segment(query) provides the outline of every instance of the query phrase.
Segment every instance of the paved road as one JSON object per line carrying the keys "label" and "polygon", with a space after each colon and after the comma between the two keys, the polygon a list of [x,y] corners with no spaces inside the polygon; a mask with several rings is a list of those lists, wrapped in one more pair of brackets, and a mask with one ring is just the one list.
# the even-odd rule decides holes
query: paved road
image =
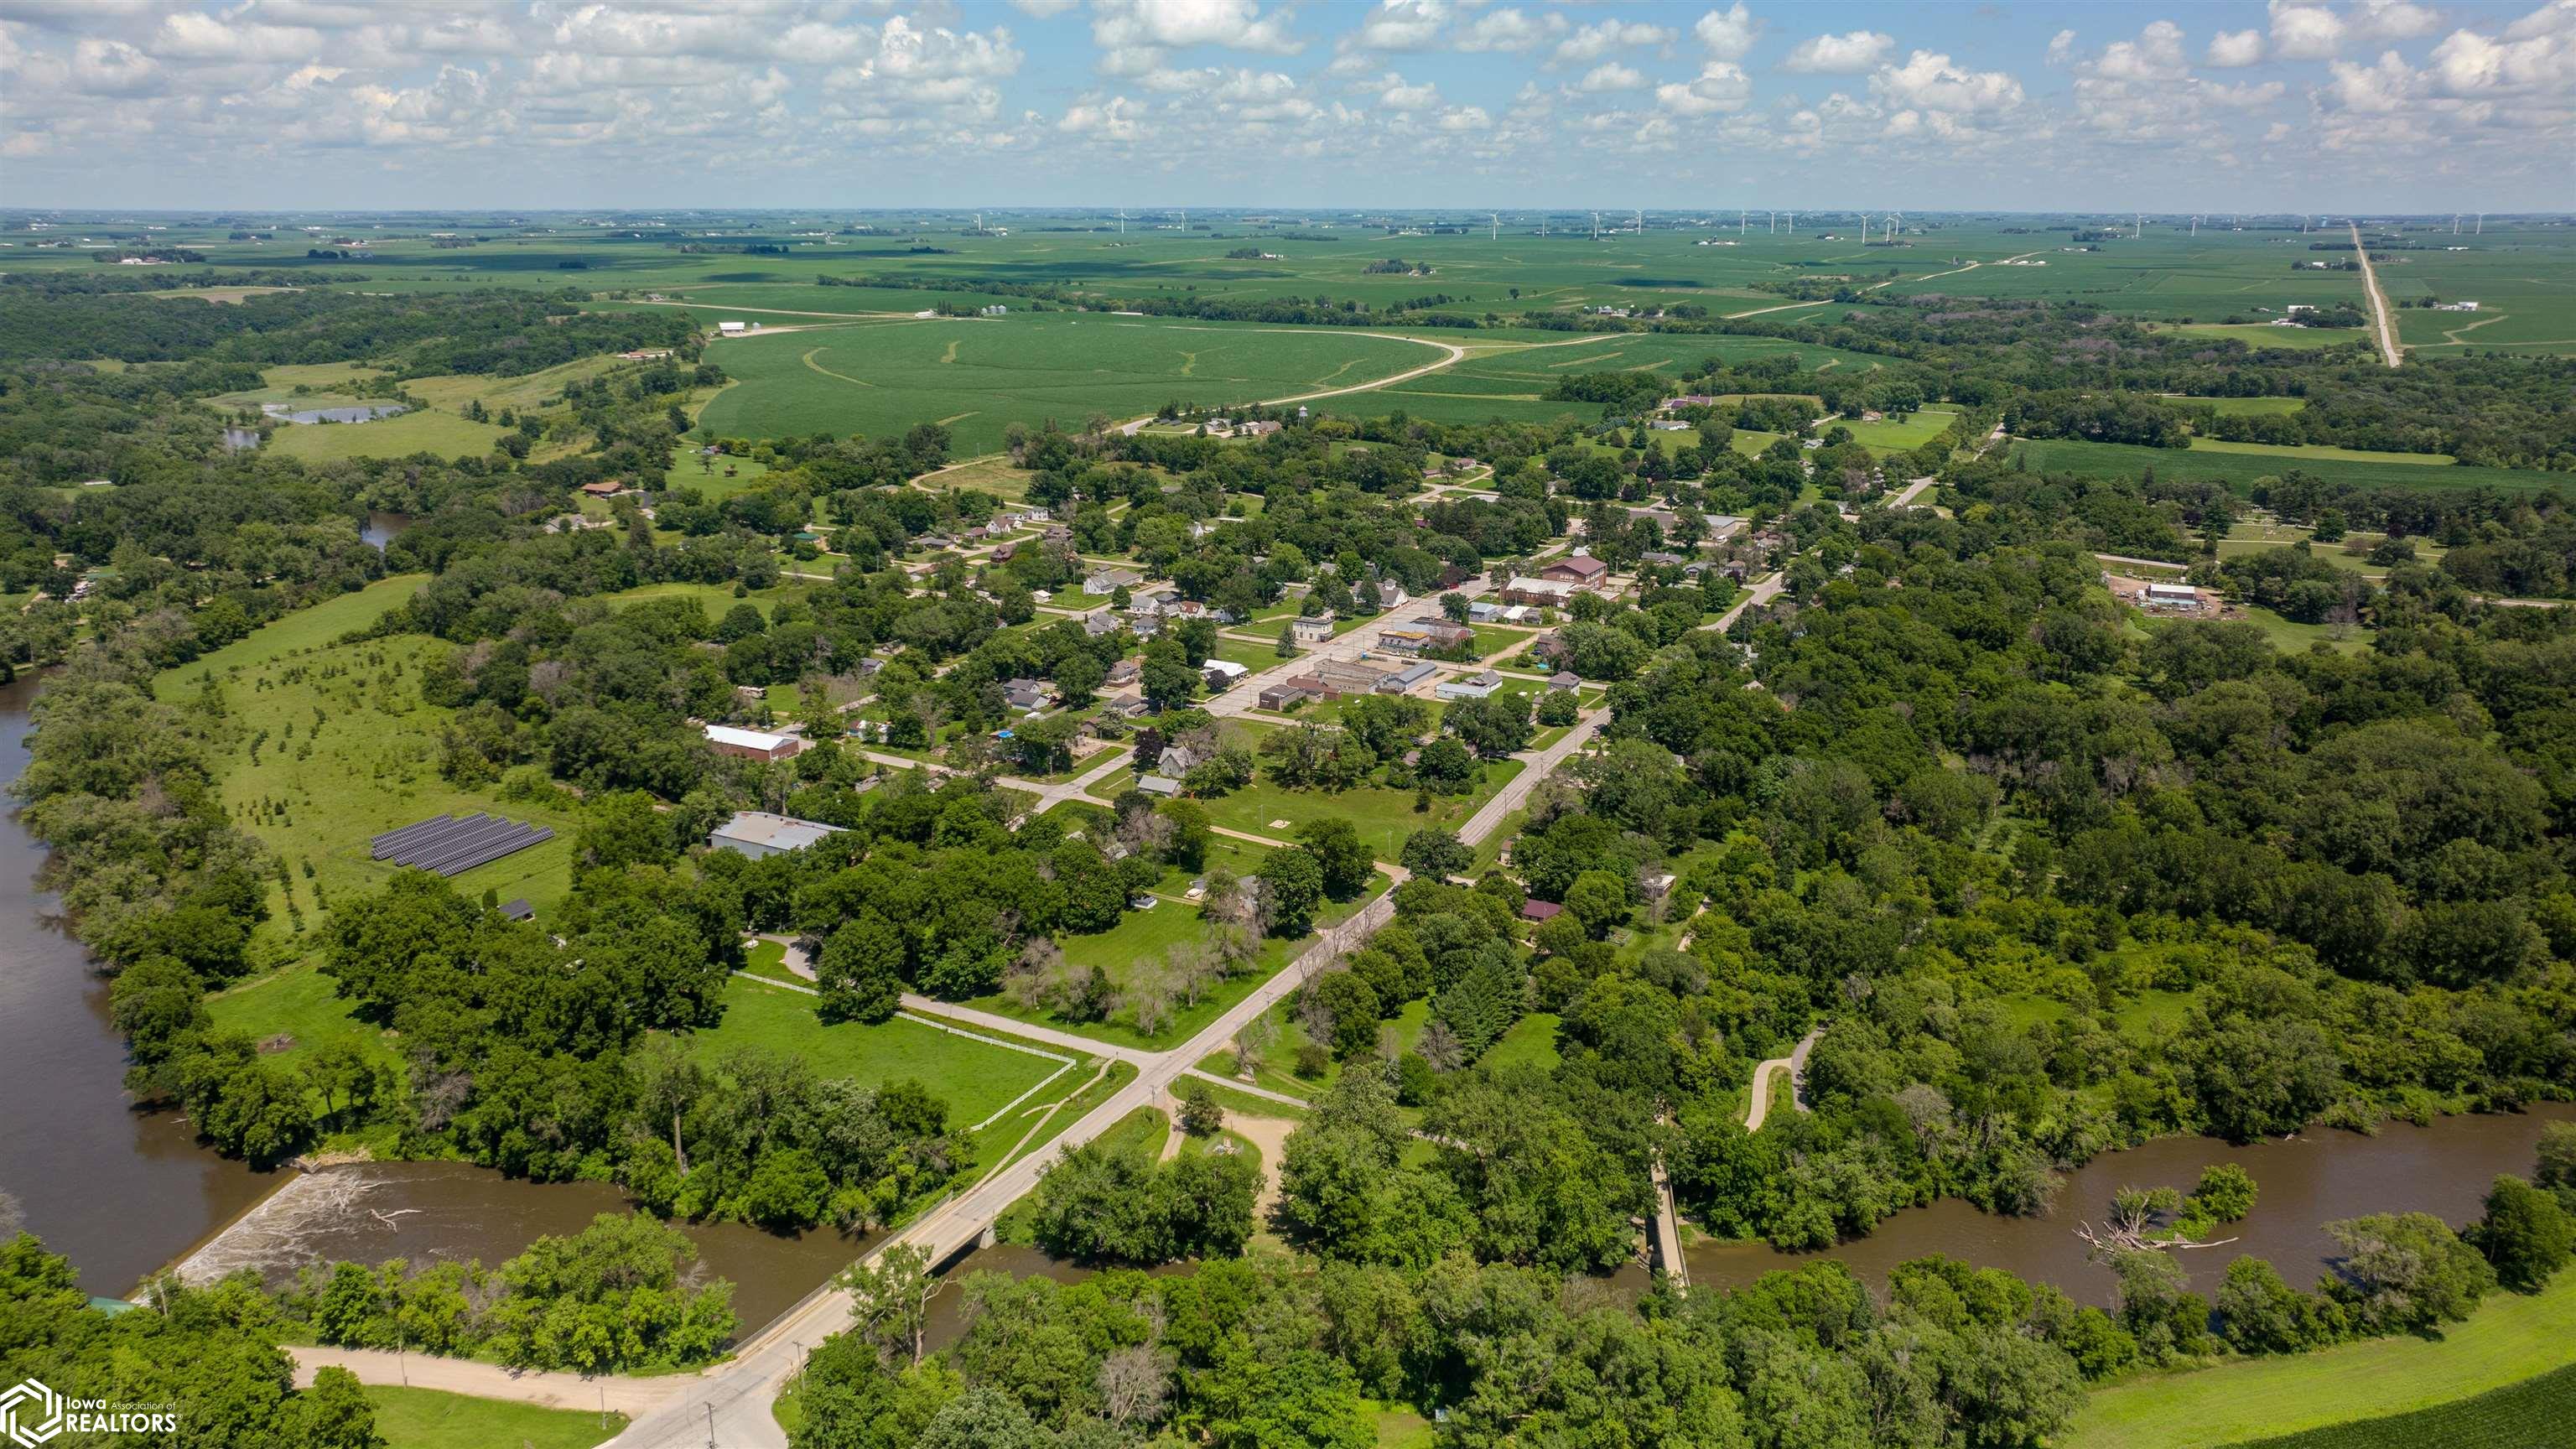
{"label": "paved road", "polygon": [[1768,1115],[1771,1097],[1770,1082],[1778,1072],[1787,1071],[1790,1075],[1793,1106],[1801,1113],[1809,1110],[1803,1096],[1802,1079],[1806,1061],[1813,1046],[1821,1036],[1824,1028],[1818,1025],[1799,1041],[1787,1057],[1766,1060],[1758,1064],[1753,1074],[1751,1099],[1745,1124],[1748,1131],[1759,1131]]}
{"label": "paved road", "polygon": [[2387,366],[2394,369],[2401,365],[2402,354],[2396,340],[2388,302],[2376,280],[2374,268],[2356,223],[2348,224],[2364,278],[2366,294],[2374,315],[2374,339]]}

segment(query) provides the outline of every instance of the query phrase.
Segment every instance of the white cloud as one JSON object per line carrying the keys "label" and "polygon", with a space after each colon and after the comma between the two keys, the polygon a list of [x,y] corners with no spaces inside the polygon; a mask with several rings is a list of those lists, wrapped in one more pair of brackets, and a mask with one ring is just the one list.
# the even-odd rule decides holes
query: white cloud
{"label": "white cloud", "polygon": [[2219,106],[2243,110],[2257,109],[2274,103],[2286,94],[2286,85],[2278,80],[2259,84],[2249,82],[2239,85],[2203,84],[2194,93]]}
{"label": "white cloud", "polygon": [[1903,66],[1883,66],[1869,79],[1872,92],[1900,106],[1956,113],[1974,113],[2007,109],[2021,104],[2025,96],[2019,81],[2002,71],[1970,71],[1957,66],[1948,54],[1916,49]]}
{"label": "white cloud", "polygon": [[2270,0],[2269,10],[2272,48],[2280,58],[2296,60],[2324,59],[2334,55],[2344,39],[2345,25],[2341,17],[2324,6],[2286,3],[2282,0]]}
{"label": "white cloud", "polygon": [[1075,8],[1080,0],[1009,0],[1013,7],[1036,19],[1047,19]]}
{"label": "white cloud", "polygon": [[2137,40],[2114,42],[2105,47],[2104,53],[2092,66],[2093,72],[2111,80],[2170,81],[2187,77],[2190,69],[2184,53],[2184,32],[2171,21],[2157,20],[2146,26]]}
{"label": "white cloud", "polygon": [[1081,102],[1069,107],[1056,124],[1058,130],[1072,135],[1093,136],[1112,141],[1131,141],[1143,136],[1143,127],[1139,122],[1137,106],[1123,95],[1113,95],[1104,100]]}
{"label": "white cloud", "polygon": [[1553,53],[1554,60],[1563,63],[1581,64],[1597,60],[1618,49],[1667,44],[1674,39],[1673,31],[1646,23],[1610,20],[1579,28],[1558,44]]}
{"label": "white cloud", "polygon": [[1587,73],[1577,85],[1577,89],[1585,93],[1595,94],[1639,89],[1646,83],[1644,75],[1636,69],[1614,62],[1607,62]]}
{"label": "white cloud", "polygon": [[137,95],[154,86],[160,69],[153,60],[129,43],[84,37],[75,45],[70,77],[78,90],[93,95]]}
{"label": "white cloud", "polygon": [[1388,51],[1415,51],[1430,48],[1452,15],[1446,0],[1380,0],[1358,27],[1340,42],[1345,50]]}
{"label": "white cloud", "polygon": [[2402,110],[2421,86],[2417,75],[2394,50],[2384,52],[2374,65],[2336,61],[2329,67],[2332,79],[2328,89],[2343,109],[2369,114],[2388,114]]}
{"label": "white cloud", "polygon": [[2354,37],[2366,40],[2402,40],[2419,38],[2431,34],[2439,27],[2440,17],[2434,10],[2402,0],[2360,0],[2353,10],[2347,23]]}
{"label": "white cloud", "polygon": [[2439,90],[2456,97],[2544,90],[2563,91],[2576,83],[2576,24],[2565,35],[2538,34],[2499,42],[2465,29],[2455,31],[2432,50],[2428,68]]}
{"label": "white cloud", "polygon": [[1499,52],[1518,53],[1534,49],[1565,32],[1566,24],[1562,17],[1552,14],[1534,18],[1518,8],[1504,7],[1479,17],[1456,31],[1452,43],[1457,50],[1470,53]]}
{"label": "white cloud", "polygon": [[2256,64],[2263,58],[2264,38],[2261,31],[2250,28],[2233,32],[2221,31],[2212,36],[2205,54],[2205,63],[2214,68],[2239,68]]}
{"label": "white cloud", "polygon": [[1710,10],[1695,24],[1693,33],[1714,58],[1725,61],[1740,61],[1750,50],[1762,27],[1760,22],[1752,16],[1745,5],[1739,0],[1726,11]]}
{"label": "white cloud", "polygon": [[1797,73],[1863,75],[1884,61],[1895,45],[1895,39],[1888,34],[1863,30],[1855,30],[1841,35],[1826,34],[1812,37],[1796,45],[1781,64],[1783,70]]}
{"label": "white cloud", "polygon": [[1431,109],[1438,104],[1438,87],[1433,83],[1412,84],[1398,73],[1388,72],[1380,81],[1377,92],[1378,101],[1392,111],[1407,113]]}
{"label": "white cloud", "polygon": [[1293,54],[1303,48],[1280,15],[1263,15],[1256,0],[1094,0],[1092,31],[1094,42],[1105,51],[1183,48],[1204,45],[1264,53]]}
{"label": "white cloud", "polygon": [[2046,50],[2046,62],[2051,65],[2065,64],[2073,55],[2077,34],[2072,28],[2060,30],[2053,35]]}
{"label": "white cloud", "polygon": [[309,28],[244,23],[197,12],[167,15],[149,43],[153,53],[164,58],[210,61],[286,62],[312,57],[323,48],[320,33]]}
{"label": "white cloud", "polygon": [[1738,65],[1723,61],[1712,61],[1705,66],[1697,80],[1684,84],[1669,83],[1656,87],[1656,102],[1663,111],[1685,116],[1700,116],[1741,111],[1751,98],[1751,86],[1748,76]]}
{"label": "white cloud", "polygon": [[1464,106],[1444,112],[1435,123],[1437,130],[1450,133],[1481,133],[1491,129],[1491,118],[1483,108],[1474,106]]}

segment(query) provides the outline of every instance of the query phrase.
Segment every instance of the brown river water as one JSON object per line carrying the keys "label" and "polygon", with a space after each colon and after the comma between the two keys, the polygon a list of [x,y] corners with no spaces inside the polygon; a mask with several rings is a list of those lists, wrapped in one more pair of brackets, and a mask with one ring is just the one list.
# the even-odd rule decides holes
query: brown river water
{"label": "brown river water", "polygon": [[[626,1204],[605,1184],[535,1185],[457,1163],[363,1164],[313,1174],[258,1173],[200,1148],[179,1113],[134,1111],[122,1093],[123,1047],[107,1021],[107,989],[33,880],[44,853],[12,815],[0,820],[0,1186],[19,1202],[27,1226],[77,1267],[88,1292],[124,1296],[147,1274],[187,1259],[193,1272],[248,1264],[276,1276],[328,1258],[474,1258],[495,1265],[541,1234],[569,1232]],[[2307,1286],[2333,1249],[2319,1224],[2372,1211],[2422,1210],[2464,1223],[2497,1173],[2529,1174],[2541,1124],[2576,1119],[2576,1108],[2550,1103],[2523,1115],[2448,1118],[2427,1129],[2393,1123],[2371,1138],[2339,1131],[2239,1148],[2209,1139],[2170,1139],[2102,1157],[2069,1176],[2054,1217],[1996,1218],[1954,1199],[1898,1213],[1870,1237],[1827,1250],[1876,1284],[1897,1261],[1938,1252],[2055,1284],[2083,1302],[2107,1303],[2110,1275],[2089,1263],[2072,1231],[2122,1185],[2190,1187],[2205,1164],[2235,1160],[2255,1175],[2261,1194],[2236,1243],[2179,1256],[2205,1289],[2238,1253],[2268,1257],[2294,1285]],[[746,1332],[827,1282],[864,1244],[828,1230],[785,1239],[734,1224],[688,1229],[709,1272],[731,1279]],[[1760,1245],[1702,1241],[1685,1249],[1693,1285],[1722,1289],[1809,1259]],[[0,779],[22,769],[35,677],[0,685]],[[1086,1275],[1031,1250],[1001,1246],[972,1253],[956,1272],[993,1268],[1074,1280]],[[1573,1284],[1575,1296],[1630,1297],[1642,1289],[1643,1275],[1631,1270]],[[934,1342],[959,1332],[962,1296],[953,1287],[934,1300]]]}

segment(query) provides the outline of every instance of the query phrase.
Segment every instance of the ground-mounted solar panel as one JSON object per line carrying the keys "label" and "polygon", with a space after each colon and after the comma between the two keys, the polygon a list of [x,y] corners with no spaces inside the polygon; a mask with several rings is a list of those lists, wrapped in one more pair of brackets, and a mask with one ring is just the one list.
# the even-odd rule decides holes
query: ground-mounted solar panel
{"label": "ground-mounted solar panel", "polygon": [[427,840],[414,848],[407,848],[393,858],[400,864],[434,870],[437,862],[466,852],[475,846],[503,837],[523,828],[515,822],[499,817],[490,817],[468,827],[450,831]]}
{"label": "ground-mounted solar panel", "polygon": [[372,856],[377,859],[396,858],[456,829],[471,825],[491,818],[479,812],[462,818],[442,815],[372,838]]}
{"label": "ground-mounted solar panel", "polygon": [[552,838],[553,830],[478,812],[461,817],[443,815],[370,838],[373,858],[450,877]]}
{"label": "ground-mounted solar panel", "polygon": [[522,833],[485,845],[463,858],[451,860],[433,868],[443,876],[451,876],[480,865],[489,863],[552,838],[552,829],[544,827],[522,827]]}
{"label": "ground-mounted solar panel", "polygon": [[471,855],[487,846],[524,835],[531,827],[505,820],[496,820],[490,827],[445,837],[438,845],[422,853],[409,863],[424,869],[441,870],[448,862]]}

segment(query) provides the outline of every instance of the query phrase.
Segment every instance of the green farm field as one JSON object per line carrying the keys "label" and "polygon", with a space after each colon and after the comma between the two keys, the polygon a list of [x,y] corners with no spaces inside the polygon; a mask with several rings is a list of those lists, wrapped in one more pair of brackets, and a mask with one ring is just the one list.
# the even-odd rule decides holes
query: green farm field
{"label": "green farm field", "polygon": [[2422,1449],[2431,1444],[2453,1449],[2518,1449],[2548,1442],[2576,1421],[2576,1364],[2453,1404],[2245,1443],[2231,1449]]}
{"label": "green farm field", "polygon": [[2258,478],[2279,476],[2295,469],[2321,479],[2357,484],[2453,489],[2490,487],[2510,492],[2576,490],[2576,475],[2455,465],[2367,462],[2304,454],[2273,456],[2204,448],[2171,449],[2065,440],[2021,440],[2012,445],[2015,460],[2027,458],[2031,469],[2133,477],[2151,468],[2158,477],[2219,479],[2239,493],[2247,493]]}
{"label": "green farm field", "polygon": [[760,437],[825,432],[887,436],[927,421],[949,426],[961,455],[998,449],[1007,423],[1079,425],[1095,412],[1122,419],[1153,412],[1166,401],[1226,406],[1370,382],[1441,360],[1443,353],[1426,344],[1349,332],[1052,314],[870,325],[724,341],[709,352],[738,381],[709,403],[700,422],[716,434]]}

